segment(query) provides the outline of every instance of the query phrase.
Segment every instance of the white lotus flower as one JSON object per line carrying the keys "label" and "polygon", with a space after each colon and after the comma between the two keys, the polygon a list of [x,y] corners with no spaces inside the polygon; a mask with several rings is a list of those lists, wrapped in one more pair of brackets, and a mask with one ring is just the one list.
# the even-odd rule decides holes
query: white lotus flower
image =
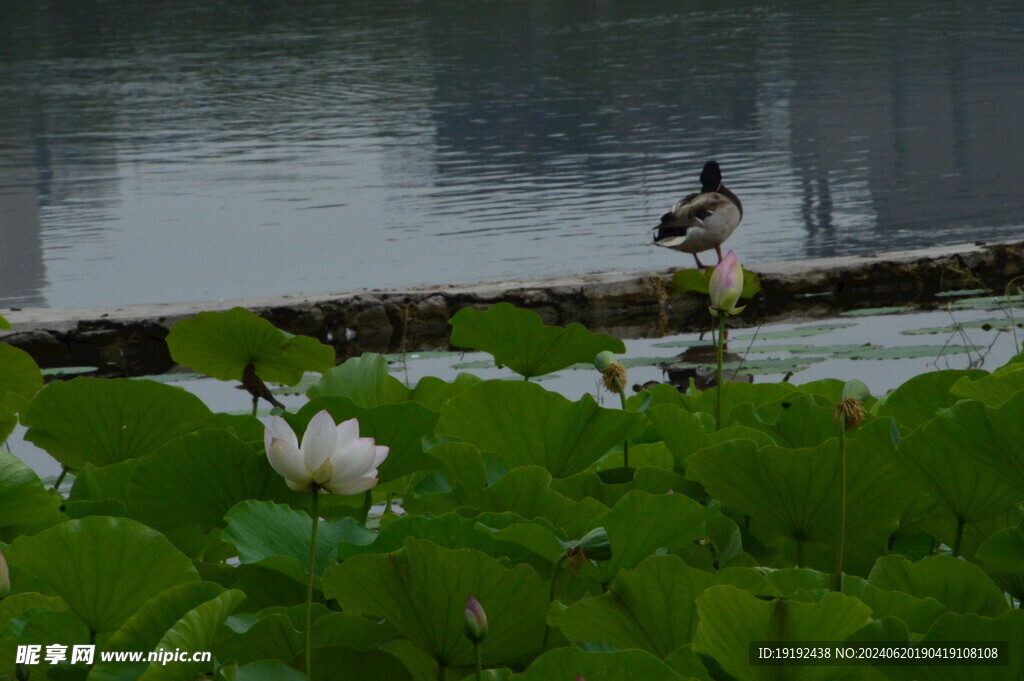
{"label": "white lotus flower", "polygon": [[377,484],[378,467],[389,453],[389,447],[376,445],[374,438],[360,438],[358,420],[354,418],[336,425],[328,412],[323,409],[310,420],[300,445],[294,431],[283,418],[274,415],[265,431],[265,446],[270,464],[283,477],[290,488],[297,491],[323,490],[340,495],[350,495],[365,492]]}

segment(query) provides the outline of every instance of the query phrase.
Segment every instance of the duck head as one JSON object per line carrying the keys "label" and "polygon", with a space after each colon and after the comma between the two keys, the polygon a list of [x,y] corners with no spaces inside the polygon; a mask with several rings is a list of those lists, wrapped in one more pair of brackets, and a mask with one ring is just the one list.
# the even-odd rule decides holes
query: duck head
{"label": "duck head", "polygon": [[714,160],[710,160],[705,165],[700,175],[700,180],[702,184],[702,192],[714,192],[718,190],[722,182],[722,178],[719,164]]}

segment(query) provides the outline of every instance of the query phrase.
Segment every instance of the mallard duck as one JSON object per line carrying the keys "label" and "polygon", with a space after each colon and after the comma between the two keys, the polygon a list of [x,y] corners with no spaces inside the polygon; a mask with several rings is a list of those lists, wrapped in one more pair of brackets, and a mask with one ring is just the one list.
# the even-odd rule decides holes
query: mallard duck
{"label": "mallard duck", "polygon": [[693,254],[698,268],[705,268],[698,257],[698,253],[715,248],[721,263],[723,257],[720,246],[734,231],[742,219],[743,211],[739,198],[722,184],[721,171],[718,163],[712,159],[706,163],[700,175],[702,187],[700,192],[690,194],[674,205],[672,209],[661,218],[661,222],[656,228],[653,244]]}

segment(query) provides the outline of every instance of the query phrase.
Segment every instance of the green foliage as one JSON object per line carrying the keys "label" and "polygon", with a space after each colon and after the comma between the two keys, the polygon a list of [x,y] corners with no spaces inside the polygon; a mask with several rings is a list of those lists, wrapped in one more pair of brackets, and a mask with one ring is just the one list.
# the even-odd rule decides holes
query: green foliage
{"label": "green foliage", "polygon": [[623,342],[605,334],[594,334],[581,325],[573,323],[564,328],[544,325],[538,314],[532,311],[517,308],[507,303],[499,303],[482,312],[468,307],[459,311],[449,322],[452,327],[451,342],[454,346],[487,352],[492,355],[498,365],[508,367],[525,378],[540,376],[583,362],[590,363],[598,353],[606,350],[617,353],[625,353]]}
{"label": "green foliage", "polygon": [[[31,678],[110,680],[464,681],[475,677],[475,650],[463,632],[462,611],[470,593],[484,606],[491,629],[480,646],[484,677],[492,681],[753,680],[919,681],[920,668],[757,667],[747,664],[747,645],[753,640],[912,641],[1011,641],[1009,667],[928,667],[927,679],[1015,679],[1024,675],[1024,618],[1018,609],[1024,591],[1024,365],[1017,360],[996,371],[939,371],[922,374],[876,400],[861,381],[826,379],[804,384],[728,384],[719,425],[713,419],[718,392],[655,387],[627,400],[626,409],[603,409],[589,394],[573,401],[528,381],[424,378],[411,389],[389,373],[386,357],[366,354],[336,367],[317,341],[288,336],[242,309],[179,323],[170,340],[179,360],[218,378],[238,379],[249,362],[262,379],[296,383],[308,369],[324,372],[302,382],[309,401],[284,417],[301,437],[313,415],[326,409],[336,422],[357,418],[361,435],[389,448],[376,488],[355,497],[319,496],[309,631],[305,620],[313,496],[290,490],[266,460],[263,422],[251,416],[213,414],[198,398],[164,382],[78,378],[45,386],[34,362],[0,345],[0,436],[21,417],[27,437],[72,471],[73,483],[51,490],[15,455],[0,450],[0,547],[10,568],[12,594],[0,599],[0,677],[14,678],[17,645],[96,644],[98,653],[158,649],[213,652],[210,662],[60,664],[30,668]],[[453,344],[490,351],[498,362],[529,378],[592,359],[598,350],[622,350],[619,341],[578,327],[545,327],[534,313],[500,304],[485,312],[464,309],[453,322]],[[836,404],[849,396],[864,400],[866,420],[844,434],[845,468],[840,465]],[[842,488],[845,492],[844,576],[833,580]],[[828,333],[841,324],[797,326],[784,338]],[[307,639],[314,653],[308,675],[303,658]],[[854,345],[848,356],[884,350]]]}
{"label": "green foliage", "polygon": [[252,365],[259,377],[265,381],[295,386],[307,371],[324,371],[334,365],[335,354],[333,348],[312,338],[287,334],[248,310],[238,307],[224,312],[201,312],[193,318],[180,321],[173,326],[166,342],[175,361],[196,371],[218,379],[241,381],[246,365]]}

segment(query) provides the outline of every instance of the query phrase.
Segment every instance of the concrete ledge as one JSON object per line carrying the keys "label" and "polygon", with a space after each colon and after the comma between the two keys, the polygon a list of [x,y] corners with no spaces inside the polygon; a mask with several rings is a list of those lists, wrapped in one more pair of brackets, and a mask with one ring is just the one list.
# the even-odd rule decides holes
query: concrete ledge
{"label": "concrete ledge", "polygon": [[[83,309],[28,309],[4,312],[14,329],[0,333],[0,340],[28,351],[43,367],[94,366],[109,375],[139,375],[161,373],[173,367],[164,340],[173,323],[206,310],[224,310],[237,306],[247,307],[289,332],[313,336],[336,347],[340,359],[365,352],[392,352],[448,348],[449,318],[465,306],[483,307],[504,301],[535,310],[550,324],[582,323],[590,328],[627,338],[656,337],[708,327],[707,300],[697,295],[682,296],[673,292],[671,271],[591,274],[536,281],[521,281],[314,296],[288,296],[202,303],[175,303]],[[980,287],[1000,292],[1011,279],[1024,274],[1024,242],[986,245],[960,245],[912,251],[778,263],[751,267],[761,278],[763,292],[744,312],[744,323],[829,316],[850,308],[897,304],[936,305],[935,293]]]}

